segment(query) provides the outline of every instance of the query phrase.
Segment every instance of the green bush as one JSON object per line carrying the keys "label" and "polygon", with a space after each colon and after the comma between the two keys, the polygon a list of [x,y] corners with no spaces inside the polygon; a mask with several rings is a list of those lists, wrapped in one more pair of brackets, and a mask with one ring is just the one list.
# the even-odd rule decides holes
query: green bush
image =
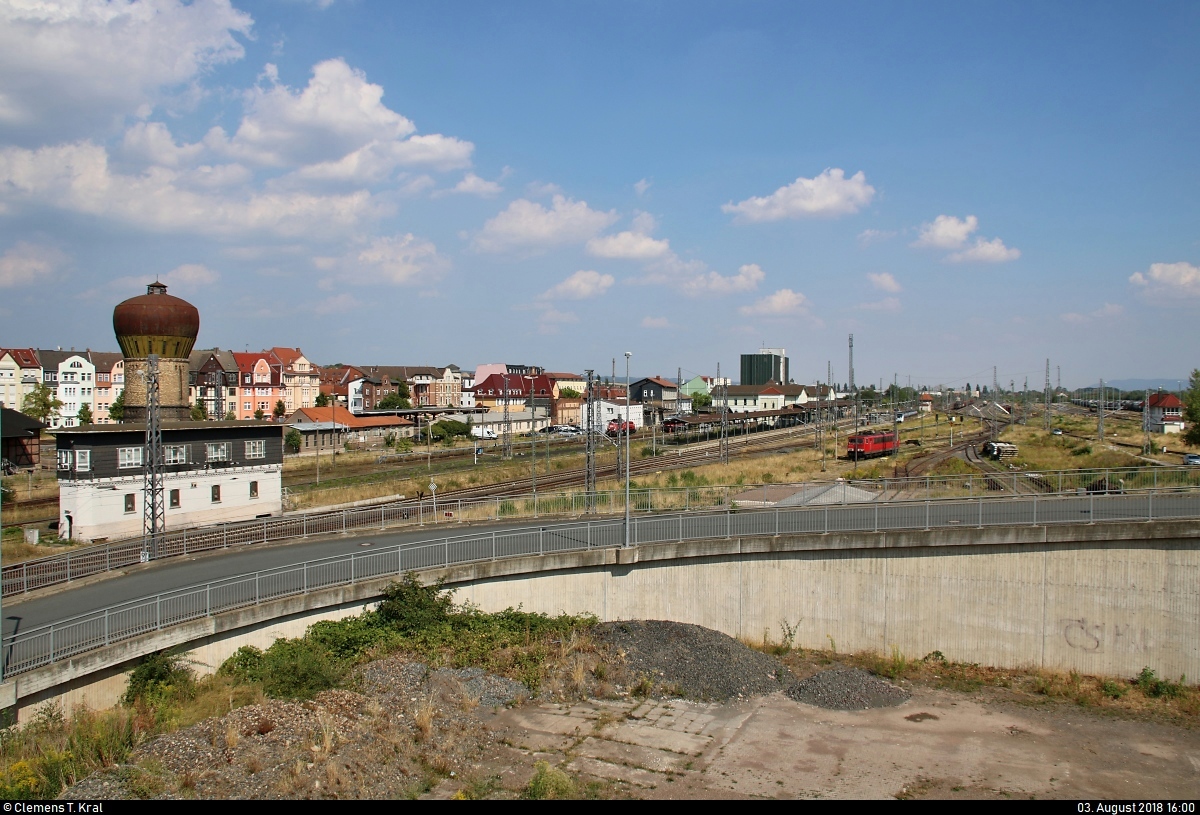
{"label": "green bush", "polygon": [[1178,684],[1166,679],[1158,678],[1155,671],[1146,666],[1142,670],[1135,681],[1138,686],[1146,696],[1154,698],[1172,698],[1182,695],[1184,691],[1186,678],[1182,675]]}
{"label": "green bush", "polygon": [[187,666],[179,655],[165,651],[160,651],[145,657],[135,668],[130,675],[123,700],[126,704],[133,705],[140,702],[156,706],[177,699],[186,699],[191,697],[195,690],[195,678],[191,669]]}
{"label": "green bush", "polygon": [[535,774],[528,784],[525,790],[525,797],[534,800],[559,799],[572,798],[575,794],[575,785],[571,778],[563,771],[550,765],[545,761],[540,761],[535,763]]}
{"label": "green bush", "polygon": [[335,687],[343,675],[327,651],[321,645],[306,639],[280,639],[275,641],[263,654],[261,669],[263,691],[274,698],[307,699],[322,691]]}
{"label": "green bush", "polygon": [[452,605],[452,592],[445,590],[444,581],[440,579],[432,585],[422,585],[414,573],[409,572],[402,580],[390,585],[385,591],[376,613],[383,622],[402,635],[408,635],[444,626],[448,621]]}

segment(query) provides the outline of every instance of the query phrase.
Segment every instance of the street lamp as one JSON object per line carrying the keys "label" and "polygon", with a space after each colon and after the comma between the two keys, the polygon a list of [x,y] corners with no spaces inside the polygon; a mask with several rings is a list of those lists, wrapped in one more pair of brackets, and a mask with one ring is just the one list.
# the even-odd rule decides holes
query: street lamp
{"label": "street lamp", "polygon": [[629,364],[632,353],[627,351],[624,355],[626,359],[626,414],[624,431],[626,438],[626,448],[625,463],[626,467],[625,480],[625,536],[624,547],[630,547],[630,440],[631,434],[629,425],[630,417],[630,385]]}

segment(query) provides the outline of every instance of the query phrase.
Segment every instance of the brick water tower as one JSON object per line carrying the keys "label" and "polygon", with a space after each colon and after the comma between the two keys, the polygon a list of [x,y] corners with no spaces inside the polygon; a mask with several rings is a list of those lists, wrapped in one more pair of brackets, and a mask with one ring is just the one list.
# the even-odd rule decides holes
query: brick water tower
{"label": "brick water tower", "polygon": [[161,422],[189,421],[190,415],[189,382],[189,357],[198,333],[200,322],[197,307],[181,299],[167,294],[167,285],[157,282],[147,285],[147,293],[128,299],[116,306],[113,315],[114,330],[125,360],[125,422],[146,422],[146,377],[147,358],[151,354],[158,354]]}

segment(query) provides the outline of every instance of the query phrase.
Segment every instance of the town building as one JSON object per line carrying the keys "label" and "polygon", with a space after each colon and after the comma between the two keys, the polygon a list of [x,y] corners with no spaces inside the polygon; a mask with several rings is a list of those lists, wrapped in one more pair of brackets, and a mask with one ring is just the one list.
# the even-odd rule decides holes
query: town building
{"label": "town building", "polygon": [[95,369],[95,385],[92,408],[94,424],[107,424],[113,421],[108,413],[113,402],[120,397],[124,389],[124,359],[120,353],[91,351],[88,355]]}
{"label": "town building", "polygon": [[752,385],[763,385],[772,381],[784,384],[789,384],[789,361],[784,348],[761,348],[757,354],[741,354],[741,375],[739,384],[743,386]]}
{"label": "town building", "polygon": [[237,388],[235,400],[236,417],[242,420],[273,418],[276,405],[282,401],[286,405],[283,381],[283,365],[265,352],[233,352],[232,356],[236,365],[237,375]]}
{"label": "town building", "polygon": [[[240,521],[280,514],[282,506],[283,427],[265,422],[190,422],[162,424],[163,465],[163,496],[167,531],[225,522]],[[96,541],[137,536],[143,532],[146,470],[146,425],[127,423],[63,428],[56,432],[60,535],[76,541]]]}
{"label": "town building", "polygon": [[42,380],[42,367],[34,348],[0,348],[0,406],[19,411],[23,408],[25,398]]}
{"label": "town building", "polygon": [[3,461],[3,471],[7,476],[10,467],[36,467],[40,462],[40,432],[46,427],[42,423],[24,414],[6,407],[0,407],[0,457]]}
{"label": "town building", "polygon": [[216,349],[194,349],[189,356],[189,397],[192,404],[203,406],[205,418],[214,420],[237,419],[237,411],[239,376],[238,364],[232,351]]}
{"label": "town building", "polygon": [[284,393],[285,415],[289,415],[296,410],[314,406],[316,397],[320,390],[320,377],[315,366],[305,357],[299,348],[274,347],[264,352],[272,361],[282,365],[282,377]]}
{"label": "town building", "polygon": [[304,408],[293,413],[288,420],[289,426],[300,432],[303,442],[299,452],[303,454],[326,450],[332,447],[342,448],[348,442],[367,447],[382,447],[385,440],[389,435],[399,438],[412,438],[416,431],[416,423],[409,418],[392,415],[377,415],[365,416],[355,415],[342,406]]}
{"label": "town building", "polygon": [[1147,403],[1149,428],[1152,433],[1182,433],[1185,426],[1182,414],[1183,404],[1181,400],[1173,394],[1161,391],[1151,394]]}

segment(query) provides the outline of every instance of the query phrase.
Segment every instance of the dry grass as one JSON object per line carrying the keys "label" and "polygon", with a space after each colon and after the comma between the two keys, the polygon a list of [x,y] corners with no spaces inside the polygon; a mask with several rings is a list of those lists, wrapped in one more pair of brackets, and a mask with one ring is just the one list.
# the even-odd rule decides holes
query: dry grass
{"label": "dry grass", "polygon": [[414,716],[414,724],[416,728],[418,741],[424,741],[430,738],[434,729],[434,722],[436,715],[436,707],[432,698],[427,698],[421,702]]}
{"label": "dry grass", "polygon": [[[1015,701],[1027,704],[1071,704],[1129,718],[1167,721],[1190,727],[1200,726],[1200,687],[1157,677],[1144,671],[1140,677],[1110,677],[1037,669],[1007,669],[948,661],[937,650],[921,658],[908,657],[893,647],[892,653],[861,652],[849,655],[826,650],[794,649],[780,656],[797,676],[805,677],[836,663],[859,667],[881,676],[914,684],[972,693],[998,688]],[[773,654],[780,650],[767,647]]]}

